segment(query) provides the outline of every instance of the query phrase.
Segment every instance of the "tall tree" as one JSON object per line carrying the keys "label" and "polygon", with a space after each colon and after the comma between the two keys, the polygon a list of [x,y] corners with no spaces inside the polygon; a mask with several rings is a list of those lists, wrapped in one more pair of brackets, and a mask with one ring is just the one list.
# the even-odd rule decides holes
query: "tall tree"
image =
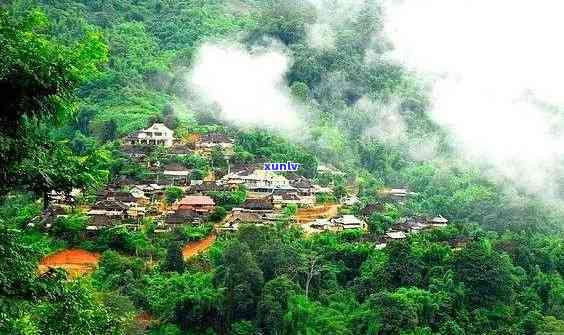
{"label": "tall tree", "polygon": [[226,324],[229,325],[235,320],[246,319],[251,319],[255,317],[257,301],[258,302],[264,281],[262,272],[258,266],[254,257],[247,244],[234,240],[225,250],[223,256],[222,265],[217,274],[217,279],[225,289],[225,310]]}
{"label": "tall tree", "polygon": [[171,242],[167,250],[166,259],[163,268],[165,271],[169,271],[184,272],[185,264],[183,259],[182,250],[182,246],[181,242],[175,241]]}
{"label": "tall tree", "polygon": [[25,13],[16,12],[16,6],[12,7],[0,7],[0,85],[0,90],[4,96],[0,103],[0,168],[0,187],[14,186],[23,182],[21,171],[17,164],[33,152],[42,147],[40,142],[32,146],[34,128],[41,122],[61,121],[74,112],[76,90],[81,83],[99,73],[99,68],[107,59],[107,47],[102,41],[101,34],[94,32],[87,32],[84,38],[76,44],[67,46],[48,35],[48,18],[37,8]]}

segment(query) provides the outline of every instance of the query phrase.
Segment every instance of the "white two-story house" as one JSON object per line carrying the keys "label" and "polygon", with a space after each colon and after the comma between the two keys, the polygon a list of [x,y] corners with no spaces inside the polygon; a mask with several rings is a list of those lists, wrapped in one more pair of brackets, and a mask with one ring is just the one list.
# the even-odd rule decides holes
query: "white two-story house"
{"label": "white two-story house", "polygon": [[161,123],[156,123],[148,128],[129,135],[125,139],[125,143],[132,145],[146,144],[147,145],[163,145],[170,148],[173,144],[173,138],[174,132]]}

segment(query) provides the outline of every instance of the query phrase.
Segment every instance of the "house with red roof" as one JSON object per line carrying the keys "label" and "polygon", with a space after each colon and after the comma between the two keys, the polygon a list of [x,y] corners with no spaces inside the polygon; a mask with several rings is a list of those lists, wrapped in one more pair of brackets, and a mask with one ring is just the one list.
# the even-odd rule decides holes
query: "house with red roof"
{"label": "house with red roof", "polygon": [[177,211],[185,211],[190,210],[202,214],[210,213],[214,209],[215,203],[213,199],[209,196],[195,195],[189,195],[191,196],[186,196],[177,202]]}

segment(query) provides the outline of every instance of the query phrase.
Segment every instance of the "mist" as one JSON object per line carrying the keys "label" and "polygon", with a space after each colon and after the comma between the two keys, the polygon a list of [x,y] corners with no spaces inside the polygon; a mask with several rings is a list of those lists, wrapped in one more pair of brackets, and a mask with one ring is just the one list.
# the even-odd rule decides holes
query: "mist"
{"label": "mist", "polygon": [[307,27],[307,42],[312,47],[324,50],[333,49],[336,47],[337,29],[347,23],[347,21],[358,15],[365,0],[310,0],[310,2],[315,8],[317,13],[317,17],[315,21]]}
{"label": "mist", "polygon": [[283,131],[294,131],[304,126],[301,117],[303,107],[291,97],[290,91],[285,81],[284,76],[291,63],[291,58],[285,52],[283,48],[274,44],[268,47],[249,50],[239,44],[223,42],[209,42],[202,45],[197,51],[193,65],[187,76],[188,85],[209,106],[216,105],[218,110],[218,117],[222,120],[242,128],[257,127]]}
{"label": "mist", "polygon": [[492,166],[488,174],[500,179],[509,179],[528,191],[550,197],[557,196],[564,141],[562,112],[557,108],[564,103],[564,96],[561,91],[564,68],[561,63],[564,58],[564,47],[558,41],[564,26],[561,15],[564,4],[556,1],[534,1],[434,0],[424,1],[389,1],[386,10],[385,29],[395,48],[388,56],[404,64],[409,68],[424,75],[432,84],[432,105],[430,115],[434,121],[448,130],[452,136],[456,147],[466,159]]}

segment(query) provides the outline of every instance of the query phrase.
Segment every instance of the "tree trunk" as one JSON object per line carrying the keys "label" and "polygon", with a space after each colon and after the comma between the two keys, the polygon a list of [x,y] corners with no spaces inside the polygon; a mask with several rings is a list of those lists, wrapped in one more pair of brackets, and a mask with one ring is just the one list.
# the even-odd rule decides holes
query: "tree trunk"
{"label": "tree trunk", "polygon": [[305,296],[308,297],[310,283],[312,279],[314,274],[317,257],[316,257],[311,260],[311,262],[310,267],[306,281],[305,290]]}
{"label": "tree trunk", "polygon": [[306,282],[305,289],[305,295],[307,299],[308,296],[310,282],[312,278],[312,272],[309,272],[308,275]]}
{"label": "tree trunk", "polygon": [[44,190],[43,193],[43,210],[46,210],[48,208],[49,202],[49,192],[48,190]]}

